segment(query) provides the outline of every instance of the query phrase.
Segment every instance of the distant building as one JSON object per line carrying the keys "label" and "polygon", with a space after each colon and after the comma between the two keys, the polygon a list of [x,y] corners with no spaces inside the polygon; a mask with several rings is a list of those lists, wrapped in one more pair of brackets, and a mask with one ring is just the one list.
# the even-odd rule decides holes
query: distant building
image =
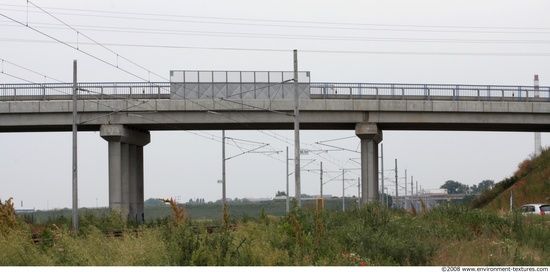
{"label": "distant building", "polygon": [[33,209],[15,209],[15,212],[18,213],[28,213],[35,212],[35,211],[34,207]]}

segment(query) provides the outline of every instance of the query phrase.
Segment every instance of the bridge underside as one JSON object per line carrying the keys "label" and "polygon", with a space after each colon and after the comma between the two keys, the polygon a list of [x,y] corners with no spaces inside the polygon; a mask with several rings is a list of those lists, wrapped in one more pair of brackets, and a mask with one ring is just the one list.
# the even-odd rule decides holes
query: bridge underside
{"label": "bridge underside", "polygon": [[[456,131],[496,131],[531,132],[550,132],[550,118],[546,114],[534,113],[513,114],[509,113],[440,113],[382,112],[327,112],[301,111],[300,116],[300,129],[307,130],[354,130],[357,123],[367,122],[376,123],[381,130]],[[293,117],[266,112],[248,112],[244,113],[222,112],[218,115],[204,112],[137,112],[131,113],[125,112],[112,114],[106,113],[79,113],[80,124],[78,126],[78,131],[99,131],[102,124],[122,124],[149,131],[180,130],[293,130]],[[0,132],[44,132],[71,131],[71,124],[72,120],[70,115],[57,113],[19,113],[15,119],[12,115],[0,115]]]}

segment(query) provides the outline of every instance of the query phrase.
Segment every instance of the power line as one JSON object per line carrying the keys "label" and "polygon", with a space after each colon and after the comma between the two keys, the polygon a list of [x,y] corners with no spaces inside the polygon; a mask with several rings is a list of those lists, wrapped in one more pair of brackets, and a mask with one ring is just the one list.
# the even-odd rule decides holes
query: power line
{"label": "power line", "polygon": [[[64,25],[73,30],[77,33],[77,38],[79,34],[82,35],[91,41],[95,44],[100,46],[106,50],[116,55],[118,60],[119,57],[144,70],[148,72],[149,73],[151,73],[151,71],[136,63],[126,58],[114,51],[102,44],[93,39],[87,35],[81,32],[75,28],[61,20],[52,14],[38,6],[32,2],[28,0],[27,1],[27,3],[31,3],[34,6]],[[155,75],[159,77],[168,81],[169,80],[155,73],[152,73]],[[77,50],[79,50],[77,44]],[[118,65],[115,66],[118,68]],[[145,80],[148,81],[150,80]]]}
{"label": "power line", "polygon": [[[380,37],[368,36],[348,36],[293,34],[284,34],[244,32],[210,31],[196,31],[175,29],[171,29],[123,27],[103,26],[74,25],[77,27],[90,31],[114,33],[143,34],[168,35],[198,36],[215,37],[243,38],[266,39],[280,39],[302,40],[335,41],[379,42],[404,43],[467,43],[490,44],[549,44],[550,40],[504,39],[471,39],[427,38]],[[63,29],[59,24],[39,23],[33,23],[33,25],[43,25],[42,28],[59,29]],[[3,25],[6,26],[15,26],[13,25]]]}
{"label": "power line", "polygon": [[26,82],[31,83],[35,83],[31,81],[20,77],[18,76],[13,75],[2,70],[1,73],[2,74],[3,74],[10,77]]}
{"label": "power line", "polygon": [[[517,34],[545,34],[549,32],[539,32],[542,30],[550,30],[550,28],[544,27],[517,27],[495,26],[468,26],[446,25],[429,25],[407,24],[390,24],[368,23],[356,23],[321,21],[278,20],[270,19],[261,19],[221,17],[196,16],[165,14],[106,11],[49,7],[47,8],[53,10],[76,11],[81,13],[57,12],[53,12],[57,14],[75,16],[82,16],[106,18],[158,21],[174,22],[214,24],[227,24],[251,26],[283,27],[300,28],[314,28],[344,30],[369,30],[392,31],[411,31],[434,32],[455,32],[478,33]],[[113,15],[95,15],[82,13],[82,12],[110,14]],[[1,4],[5,6],[20,7],[25,7],[20,5],[15,5]],[[533,32],[517,32],[520,30]],[[14,11],[25,12],[24,10],[16,10]],[[426,28],[424,29],[410,29],[412,28]],[[135,16],[146,16],[151,18],[141,17]],[[371,27],[384,27],[374,29]],[[125,17],[119,15],[131,15]],[[167,18],[177,18],[175,19],[165,19]],[[215,20],[213,21],[203,21],[205,20]],[[401,29],[391,29],[393,28],[403,28]],[[442,28],[447,30],[437,30]]]}
{"label": "power line", "polygon": [[62,82],[62,81],[46,75],[35,71],[17,64],[7,60],[0,58],[0,59],[2,63],[2,72],[4,72],[4,63],[7,63],[14,66],[19,68],[30,72],[44,77],[45,78],[49,78],[53,80],[58,82]]}
{"label": "power line", "polygon": [[[541,57],[550,56],[550,53],[544,52],[447,52],[443,51],[439,52],[431,51],[386,51],[334,50],[316,50],[302,49],[300,53],[319,54],[348,54],[371,55],[400,55],[423,56],[467,56],[490,57]],[[225,47],[186,46],[172,45],[133,44],[117,43],[103,43],[104,45],[109,46],[131,47],[142,48],[180,49],[207,50],[236,51],[261,52],[271,52],[286,53],[290,51],[286,49],[268,48],[247,48]],[[2,41],[25,42],[36,42],[47,43],[49,41],[13,39],[0,38]],[[58,41],[76,50],[75,46],[70,46],[71,42],[66,42]],[[105,63],[118,69],[124,70],[123,69],[109,63]],[[141,77],[135,76],[145,81],[149,81]],[[85,51],[78,50],[87,54]],[[133,73],[128,72],[129,74],[134,75]]]}
{"label": "power line", "polygon": [[76,50],[81,52],[90,57],[110,66],[125,72],[137,78],[139,78],[145,81],[149,81],[125,69],[118,67],[118,65],[115,65],[92,54],[85,51],[81,50],[77,47],[73,46],[68,43],[61,40],[41,31],[31,26],[26,25],[23,23],[1,13],[0,12],[0,16],[4,17],[12,21],[30,29],[55,41]]}

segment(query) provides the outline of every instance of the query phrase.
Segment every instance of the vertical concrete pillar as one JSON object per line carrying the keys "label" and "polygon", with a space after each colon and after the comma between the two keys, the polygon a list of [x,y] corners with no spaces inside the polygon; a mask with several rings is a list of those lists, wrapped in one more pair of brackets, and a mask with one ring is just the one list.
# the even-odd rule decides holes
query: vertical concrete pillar
{"label": "vertical concrete pillar", "polygon": [[136,184],[136,214],[138,222],[144,222],[144,177],[143,150],[143,146],[136,145]]}
{"label": "vertical concrete pillar", "polygon": [[120,125],[102,125],[100,131],[100,136],[109,142],[109,208],[120,210],[127,214],[129,220],[136,220],[142,223],[144,218],[144,214],[143,210],[144,204],[144,195],[143,154],[143,147],[150,142],[150,136],[149,132],[131,128]]}
{"label": "vertical concrete pillar", "polygon": [[[122,209],[122,176],[120,173],[122,168],[122,164],[121,143],[116,141],[108,141],[108,154],[109,176],[109,207],[112,209]],[[116,172],[115,169],[120,169]]]}
{"label": "vertical concrete pillar", "polygon": [[130,172],[129,151],[129,144],[125,142],[121,142],[121,169],[112,169],[115,171],[120,171],[121,189],[121,202],[122,208],[125,212],[129,212],[129,195],[130,181],[130,177],[129,170]]}
{"label": "vertical concrete pillar", "polygon": [[355,133],[360,138],[361,154],[361,178],[362,182],[361,191],[362,189],[361,203],[365,204],[369,202],[378,201],[379,199],[379,193],[378,186],[379,188],[378,149],[378,145],[382,140],[382,131],[378,129],[377,125],[374,123],[356,123]]}
{"label": "vertical concrete pillar", "polygon": [[128,193],[129,199],[128,198],[129,208],[129,216],[128,216],[130,220],[135,220],[137,221],[139,217],[137,213],[138,213],[137,208],[137,187],[139,182],[137,179],[137,168],[136,145],[129,144],[129,164],[130,168],[129,175],[129,186],[128,190],[129,194]]}

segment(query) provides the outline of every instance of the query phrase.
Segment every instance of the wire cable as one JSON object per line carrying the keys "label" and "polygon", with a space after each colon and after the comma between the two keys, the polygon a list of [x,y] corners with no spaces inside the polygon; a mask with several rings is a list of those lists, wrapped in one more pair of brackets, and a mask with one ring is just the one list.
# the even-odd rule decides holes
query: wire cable
{"label": "wire cable", "polygon": [[[472,26],[438,25],[398,24],[358,23],[316,21],[282,20],[224,17],[191,16],[185,15],[143,13],[121,12],[91,10],[48,7],[48,9],[70,11],[77,11],[81,13],[55,12],[55,14],[92,17],[134,20],[159,21],[172,22],[214,24],[274,27],[316,29],[353,30],[405,31],[440,32],[479,33],[516,34],[546,34],[550,32],[548,27],[517,27],[495,26]],[[97,15],[82,13],[87,12],[97,14],[103,13],[113,15]],[[18,6],[16,5],[4,5],[7,6]]]}

